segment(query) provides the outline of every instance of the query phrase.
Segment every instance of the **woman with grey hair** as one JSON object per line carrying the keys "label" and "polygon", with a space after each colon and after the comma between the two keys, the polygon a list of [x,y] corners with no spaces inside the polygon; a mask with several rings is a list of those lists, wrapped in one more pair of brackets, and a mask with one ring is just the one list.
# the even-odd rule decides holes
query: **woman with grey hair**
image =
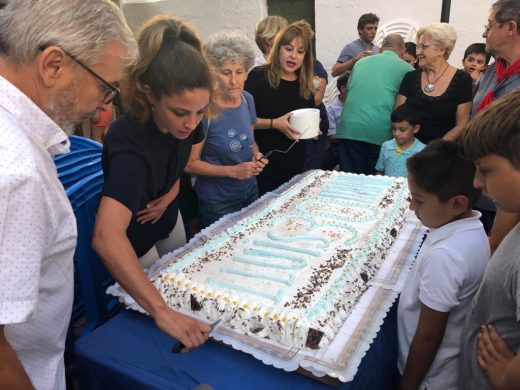
{"label": "woman with grey hair", "polygon": [[254,140],[253,126],[256,122],[256,113],[253,97],[243,90],[248,70],[252,67],[254,60],[254,52],[251,44],[245,36],[239,33],[219,33],[210,37],[204,49],[209,60],[215,69],[217,77],[216,102],[222,109],[220,116],[206,122],[206,139],[201,143],[193,145],[186,171],[197,176],[195,187],[199,200],[199,214],[202,227],[206,227],[225,215],[239,210],[247,206],[258,198],[256,176],[261,172],[267,160],[261,161],[262,156]]}
{"label": "woman with grey hair", "polygon": [[434,23],[420,29],[417,34],[417,45],[416,52],[420,69],[407,73],[403,79],[397,99],[396,106],[406,103],[413,108],[422,113],[421,129],[416,136],[421,142],[426,143],[437,138],[442,138],[446,140],[454,140],[459,137],[470,117],[472,97],[472,84],[471,77],[461,70],[456,69],[448,63],[448,59],[455,45],[457,36],[454,28],[445,23]]}

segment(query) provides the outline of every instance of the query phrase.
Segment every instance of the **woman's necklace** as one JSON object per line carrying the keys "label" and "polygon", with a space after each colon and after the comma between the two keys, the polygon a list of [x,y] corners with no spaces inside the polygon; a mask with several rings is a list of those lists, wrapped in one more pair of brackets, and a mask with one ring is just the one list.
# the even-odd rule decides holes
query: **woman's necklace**
{"label": "woman's necklace", "polygon": [[449,65],[448,63],[446,67],[443,71],[436,79],[431,82],[430,81],[428,73],[428,71],[426,71],[426,75],[428,83],[423,89],[424,92],[429,93],[433,92],[435,88],[435,86],[434,84],[438,82],[438,80],[442,77],[449,67]]}

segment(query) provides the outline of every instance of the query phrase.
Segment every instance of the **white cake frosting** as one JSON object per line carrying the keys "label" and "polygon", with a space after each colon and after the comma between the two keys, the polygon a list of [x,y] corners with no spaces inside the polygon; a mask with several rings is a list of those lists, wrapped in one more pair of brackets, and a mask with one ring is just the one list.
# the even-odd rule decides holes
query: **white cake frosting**
{"label": "white cake frosting", "polygon": [[227,325],[245,334],[273,339],[287,346],[319,348],[329,343],[367,286],[367,282],[377,271],[383,258],[393,243],[401,227],[408,204],[408,189],[404,179],[379,176],[365,176],[335,172],[313,171],[253,215],[246,218],[164,268],[153,283],[170,307],[191,310],[198,316],[213,321],[223,318]]}

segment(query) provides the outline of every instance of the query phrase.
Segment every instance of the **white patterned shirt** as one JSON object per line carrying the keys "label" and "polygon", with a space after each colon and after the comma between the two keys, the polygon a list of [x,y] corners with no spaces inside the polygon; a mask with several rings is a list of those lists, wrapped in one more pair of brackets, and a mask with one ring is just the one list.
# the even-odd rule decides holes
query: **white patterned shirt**
{"label": "white patterned shirt", "polygon": [[73,256],[76,243],[76,224],[71,206],[57,177],[57,173],[51,154],[68,151],[69,145],[66,134],[24,94],[8,81],[0,76],[0,324],[4,324],[4,331],[7,339],[12,346],[34,385],[38,390],[53,389],[65,389],[65,382],[63,358],[65,339],[70,318],[73,298]]}

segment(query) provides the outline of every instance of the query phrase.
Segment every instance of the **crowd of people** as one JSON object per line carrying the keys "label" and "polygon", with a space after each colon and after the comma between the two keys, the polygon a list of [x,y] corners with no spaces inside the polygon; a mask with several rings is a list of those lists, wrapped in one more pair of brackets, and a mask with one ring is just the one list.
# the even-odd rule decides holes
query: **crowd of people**
{"label": "crowd of people", "polygon": [[[456,27],[438,22],[419,28],[416,42],[405,42],[398,33],[385,36],[379,48],[374,42],[380,18],[371,12],[360,16],[357,27],[359,38],[343,47],[332,69],[339,95],[326,107],[323,102],[328,74],[311,50],[314,33],[308,21],[289,22],[280,16],[267,16],[256,25],[255,40],[262,55],[255,58],[254,46],[242,32],[217,32],[203,43],[189,23],[173,15],[159,15],[145,22],[134,37],[118,7],[108,0],[18,0],[9,3],[0,19],[0,200],[0,388],[65,389],[63,353],[73,296],[73,257],[76,239],[75,217],[57,176],[52,156],[69,150],[68,136],[82,121],[97,129],[93,137],[102,142],[104,181],[92,245],[113,277],[150,315],[161,330],[180,341],[188,351],[205,343],[212,328],[168,307],[144,271],[161,256],[179,247],[180,216],[201,221],[188,231],[188,236],[241,209],[310,168],[339,169],[346,172],[407,177],[411,194],[411,208],[429,231],[400,299],[398,311],[399,359],[400,389],[519,388],[520,378],[520,245],[520,124],[520,1],[498,0],[492,5],[482,42],[467,47],[460,70],[448,62],[457,40]],[[318,137],[305,140],[290,120],[295,109],[320,109]]]}

